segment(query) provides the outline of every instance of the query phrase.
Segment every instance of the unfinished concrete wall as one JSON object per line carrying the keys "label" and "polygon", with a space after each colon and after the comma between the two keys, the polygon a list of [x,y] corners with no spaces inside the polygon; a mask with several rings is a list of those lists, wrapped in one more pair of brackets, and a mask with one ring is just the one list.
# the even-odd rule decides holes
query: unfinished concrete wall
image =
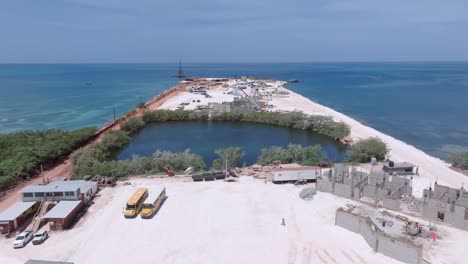
{"label": "unfinished concrete wall", "polygon": [[363,196],[374,199],[382,200],[385,194],[385,191],[380,189],[376,189],[375,187],[371,186],[364,186],[363,191]]}
{"label": "unfinished concrete wall", "polygon": [[344,184],[339,183],[335,183],[335,185],[334,194],[338,196],[351,199],[353,198],[352,193],[353,188],[351,186]]}
{"label": "unfinished concrete wall", "polygon": [[[435,221],[439,221],[450,224],[454,224],[455,222],[455,205],[450,204],[440,201],[432,199],[426,199],[426,202],[424,203],[423,210],[423,217]],[[439,220],[438,218],[439,216],[443,216],[443,220]]]}
{"label": "unfinished concrete wall", "polygon": [[379,184],[383,183],[384,175],[385,174],[381,173],[372,172],[369,177],[370,177],[369,181],[369,185],[375,186],[377,182],[378,185]]}
{"label": "unfinished concrete wall", "polygon": [[360,188],[356,187],[354,189],[353,197],[354,195],[354,200],[359,200],[362,196],[362,194]]}
{"label": "unfinished concrete wall", "polygon": [[360,233],[360,217],[356,215],[338,210],[336,213],[335,225],[337,225],[355,233]]}
{"label": "unfinished concrete wall", "polygon": [[316,183],[316,187],[318,191],[333,193],[333,182],[326,179],[321,178],[317,178]]}
{"label": "unfinished concrete wall", "polygon": [[406,263],[417,264],[422,263],[422,248],[414,246],[414,247],[396,240],[389,237],[381,236],[379,235],[377,239],[377,244],[376,251],[393,258]]}
{"label": "unfinished concrete wall", "polygon": [[376,236],[375,232],[374,227],[367,219],[361,218],[360,225],[360,233],[368,244],[374,250],[376,249],[376,245],[377,241],[376,240]]}
{"label": "unfinished concrete wall", "polygon": [[387,195],[384,195],[383,200],[382,199],[383,203],[382,206],[385,208],[396,211],[399,211],[400,209],[400,198],[391,197]]}
{"label": "unfinished concrete wall", "polygon": [[357,183],[358,178],[356,178],[353,180],[352,178],[348,178],[346,177],[344,178],[342,183],[350,186],[354,184],[355,184],[356,181]]}
{"label": "unfinished concrete wall", "polygon": [[468,197],[462,196],[461,196],[457,199],[456,204],[463,207],[468,208]]}
{"label": "unfinished concrete wall", "polygon": [[367,218],[338,209],[336,215],[335,224],[350,231],[360,234],[372,249],[387,256],[406,263],[417,264],[422,263],[423,248],[420,246],[414,245],[411,241],[405,242],[394,239],[386,235],[380,231],[376,231],[375,225]]}
{"label": "unfinished concrete wall", "polygon": [[455,213],[454,220],[454,225],[455,227],[463,229],[468,230],[468,211],[465,207],[459,206],[457,206],[456,205],[454,215]]}

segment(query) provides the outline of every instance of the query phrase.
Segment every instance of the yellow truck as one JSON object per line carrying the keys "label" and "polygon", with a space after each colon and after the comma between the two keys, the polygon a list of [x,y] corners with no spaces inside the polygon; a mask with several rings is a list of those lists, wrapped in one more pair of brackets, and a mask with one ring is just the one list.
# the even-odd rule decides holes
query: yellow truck
{"label": "yellow truck", "polygon": [[147,219],[152,217],[157,211],[166,197],[166,192],[164,187],[158,187],[158,188],[151,190],[149,196],[145,201],[142,208],[141,214],[140,214],[142,218],[146,218]]}
{"label": "yellow truck", "polygon": [[139,188],[132,196],[128,201],[125,208],[124,212],[124,216],[127,218],[132,218],[137,216],[138,215],[145,200],[148,196],[148,189],[146,188]]}

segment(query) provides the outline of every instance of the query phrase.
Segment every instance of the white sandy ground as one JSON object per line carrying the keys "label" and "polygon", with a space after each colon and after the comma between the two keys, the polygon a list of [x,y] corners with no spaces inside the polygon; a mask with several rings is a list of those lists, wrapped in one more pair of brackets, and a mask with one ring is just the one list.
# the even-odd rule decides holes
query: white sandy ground
{"label": "white sandy ground", "polygon": [[[334,225],[336,208],[354,202],[326,193],[319,192],[311,201],[303,201],[297,196],[302,187],[297,187],[291,184],[277,185],[248,177],[241,177],[239,182],[229,183],[223,181],[194,183],[173,179],[131,179],[132,186],[119,183],[118,187],[104,189],[86,214],[73,229],[62,232],[53,232],[50,238],[41,245],[28,244],[24,249],[13,249],[11,245],[12,239],[0,239],[0,263],[16,264],[24,263],[28,258],[37,259],[71,261],[77,264],[112,263],[204,263],[222,264],[255,263],[283,264],[348,263],[360,264],[401,263],[379,253],[374,253],[361,236]],[[165,185],[168,197],[161,209],[153,219],[124,219],[121,209],[136,188],[145,186],[151,188],[159,185]],[[468,232],[444,227],[450,231],[444,233],[444,239],[436,242],[430,254],[431,263],[463,263],[468,257],[468,252],[463,249],[463,245],[468,245]],[[286,226],[281,226],[281,218],[285,218]]]}
{"label": "white sandy ground", "polygon": [[[274,96],[268,103],[274,105],[273,111],[302,111],[307,114],[332,116],[334,120],[344,122],[351,126],[351,137],[355,140],[377,136],[387,143],[390,149],[390,158],[395,161],[400,162],[407,161],[419,166],[419,176],[414,177],[413,186],[414,195],[422,198],[423,190],[432,185],[436,181],[440,184],[447,185],[456,188],[460,188],[463,184],[466,189],[468,186],[468,177],[450,169],[450,164],[440,159],[433,157],[414,147],[397,139],[362,124],[354,119],[332,109],[321,105],[283,87],[284,82],[277,81],[268,83],[274,87],[289,92],[289,96],[284,97]],[[200,99],[200,103],[192,103],[185,109],[194,109],[198,104],[206,105],[210,102],[229,102],[234,100],[234,96],[226,94],[227,88],[218,88],[207,92],[214,97],[207,99],[200,95],[195,95],[188,92],[184,92],[164,103],[161,107],[163,109],[176,109],[179,104],[190,99]],[[250,94],[250,89],[246,89],[247,93]]]}

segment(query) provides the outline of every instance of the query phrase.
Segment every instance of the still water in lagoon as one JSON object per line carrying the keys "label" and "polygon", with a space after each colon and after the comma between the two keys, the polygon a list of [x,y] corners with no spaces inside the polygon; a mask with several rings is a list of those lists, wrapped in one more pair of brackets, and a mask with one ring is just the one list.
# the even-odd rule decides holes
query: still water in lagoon
{"label": "still water in lagoon", "polygon": [[263,124],[240,122],[221,122],[191,121],[189,122],[175,122],[155,123],[146,125],[139,133],[134,136],[130,144],[119,154],[118,159],[130,159],[132,155],[151,156],[157,149],[162,150],[169,150],[173,152],[181,152],[187,149],[202,156],[207,166],[211,166],[213,160],[218,157],[213,150],[233,146],[240,146],[246,154],[241,161],[250,164],[255,163],[263,148],[269,147],[274,145],[286,147],[290,143],[306,146],[318,144],[322,145],[322,149],[327,155],[330,161],[337,162],[345,160],[346,147],[330,138],[308,131],[287,128]]}

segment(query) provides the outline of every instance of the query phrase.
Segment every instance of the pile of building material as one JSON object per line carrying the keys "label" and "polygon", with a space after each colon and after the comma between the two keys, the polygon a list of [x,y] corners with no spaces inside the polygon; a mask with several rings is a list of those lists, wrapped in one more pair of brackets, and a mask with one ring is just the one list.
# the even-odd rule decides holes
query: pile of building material
{"label": "pile of building material", "polygon": [[195,181],[212,181],[216,180],[225,179],[226,177],[226,176],[225,172],[221,171],[216,171],[214,172],[206,172],[194,174],[191,175],[194,182]]}
{"label": "pile of building material", "polygon": [[304,188],[299,194],[299,197],[302,199],[306,200],[310,200],[315,196],[317,192],[315,188],[311,187],[306,187],[308,188]]}
{"label": "pile of building material", "polygon": [[85,180],[97,182],[99,186],[115,186],[117,181],[117,177],[111,176],[103,176],[97,175],[93,177],[85,177]]}

